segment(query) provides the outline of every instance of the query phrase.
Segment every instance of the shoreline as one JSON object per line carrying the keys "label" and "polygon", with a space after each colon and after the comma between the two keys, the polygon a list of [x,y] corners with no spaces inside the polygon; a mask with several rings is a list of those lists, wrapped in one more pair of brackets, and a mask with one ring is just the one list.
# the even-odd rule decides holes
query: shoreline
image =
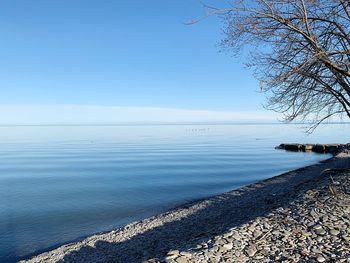
{"label": "shoreline", "polygon": [[340,154],[316,164],[290,171],[219,195],[186,203],[161,214],[139,221],[130,223],[118,229],[93,235],[79,241],[63,245],[20,262],[142,262],[151,258],[165,259],[170,250],[189,250],[203,241],[209,240],[219,234],[224,233],[231,229],[242,225],[257,218],[265,215],[272,210],[285,205],[293,200],[293,192],[301,185],[311,181],[321,179],[323,171],[329,169],[349,167],[349,154]]}

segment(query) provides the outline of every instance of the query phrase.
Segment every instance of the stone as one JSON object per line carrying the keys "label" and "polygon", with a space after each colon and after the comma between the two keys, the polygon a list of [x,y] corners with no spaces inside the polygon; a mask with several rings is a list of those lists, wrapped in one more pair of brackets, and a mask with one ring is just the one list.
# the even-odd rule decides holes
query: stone
{"label": "stone", "polygon": [[169,261],[174,259],[178,257],[180,255],[176,255],[172,254],[171,255],[167,255],[165,258],[166,261]]}
{"label": "stone", "polygon": [[323,237],[321,236],[319,236],[315,239],[319,242],[321,242],[323,239]]}
{"label": "stone", "polygon": [[320,225],[316,225],[312,228],[314,228],[314,230],[318,230],[322,229],[322,226]]}
{"label": "stone", "polygon": [[336,153],[338,150],[340,146],[339,144],[329,144],[325,145],[325,152],[328,153]]}
{"label": "stone", "polygon": [[313,144],[306,144],[302,146],[302,150],[305,151],[312,151],[314,146]]}
{"label": "stone", "polygon": [[325,151],[325,146],[321,144],[316,144],[313,148],[312,150],[315,152],[322,153],[326,152]]}
{"label": "stone", "polygon": [[249,249],[246,249],[246,252],[249,257],[253,257],[256,253],[257,251],[256,247],[253,245],[252,245],[247,248]]}
{"label": "stone", "polygon": [[[317,217],[319,215],[313,210],[311,210],[310,215],[314,217]],[[310,223],[313,224],[313,223],[314,222]]]}
{"label": "stone", "polygon": [[190,258],[192,257],[192,254],[188,252],[181,252],[180,255],[183,256]]}
{"label": "stone", "polygon": [[303,249],[301,252],[300,250],[300,254],[305,257],[306,256],[310,255],[309,254],[307,250]]}
{"label": "stone", "polygon": [[184,257],[178,257],[176,260],[177,263],[188,263],[189,262],[188,259],[187,259]]}
{"label": "stone", "polygon": [[284,144],[284,149],[288,151],[297,151],[301,150],[301,145],[299,144]]}
{"label": "stone", "polygon": [[233,247],[233,243],[226,243],[228,244],[224,244],[223,247],[228,250],[231,250]]}
{"label": "stone", "polygon": [[349,242],[350,240],[350,236],[346,235],[343,235],[342,237],[344,240]]}
{"label": "stone", "polygon": [[180,251],[178,250],[172,250],[167,253],[169,255],[179,255],[180,253]]}
{"label": "stone", "polygon": [[318,256],[316,260],[318,261],[316,262],[324,262],[327,260],[322,256]]}
{"label": "stone", "polygon": [[232,235],[232,233],[228,232],[230,233],[226,233],[222,236],[225,238],[230,238]]}
{"label": "stone", "polygon": [[327,232],[323,229],[319,229],[315,231],[317,233],[315,234],[321,235],[325,235],[326,233]]}
{"label": "stone", "polygon": [[336,236],[341,232],[335,229],[331,229],[330,232],[331,235]]}
{"label": "stone", "polygon": [[251,233],[252,232],[255,230],[255,226],[253,225],[252,225],[248,227],[248,229]]}
{"label": "stone", "polygon": [[260,237],[262,235],[262,231],[258,230],[256,230],[253,232],[253,236],[256,238]]}

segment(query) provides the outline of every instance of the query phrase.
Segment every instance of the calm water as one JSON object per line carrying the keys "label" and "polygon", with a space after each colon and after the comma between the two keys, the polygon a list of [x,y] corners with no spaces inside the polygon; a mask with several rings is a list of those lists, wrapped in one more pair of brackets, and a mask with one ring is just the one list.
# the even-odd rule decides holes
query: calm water
{"label": "calm water", "polygon": [[308,136],[295,125],[199,125],[119,126],[62,126],[0,127],[0,262],[12,261],[35,252],[94,233],[108,230],[132,221],[147,217],[188,201],[213,195],[276,175],[282,172],[320,161],[329,156],[306,153],[295,153],[275,150],[274,146],[282,142],[350,142],[349,125],[342,124],[323,127],[312,136]]}

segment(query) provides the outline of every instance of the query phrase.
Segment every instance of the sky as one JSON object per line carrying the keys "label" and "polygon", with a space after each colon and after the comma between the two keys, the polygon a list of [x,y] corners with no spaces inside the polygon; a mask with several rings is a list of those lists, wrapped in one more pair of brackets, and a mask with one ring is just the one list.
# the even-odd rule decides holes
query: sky
{"label": "sky", "polygon": [[[192,121],[199,119],[208,121],[223,120],[229,121],[248,117],[252,120],[264,118],[271,119],[271,113],[264,110],[262,104],[265,100],[264,94],[259,93],[259,83],[253,78],[252,72],[244,68],[245,56],[233,57],[228,52],[221,52],[218,44],[223,37],[221,20],[212,16],[193,25],[186,25],[185,23],[204,16],[206,11],[199,0],[149,0],[145,1],[123,0],[2,0],[0,4],[0,29],[1,33],[0,66],[0,99],[1,111],[0,122],[28,122],[65,121],[63,115],[73,114],[74,118],[67,117],[67,121],[86,119],[86,115],[94,111],[99,112],[94,118],[113,122],[128,120],[128,113],[133,121],[155,121],[166,108],[174,112],[169,120],[178,121],[189,120],[188,115],[192,116]],[[210,1],[221,5],[222,0]]]}

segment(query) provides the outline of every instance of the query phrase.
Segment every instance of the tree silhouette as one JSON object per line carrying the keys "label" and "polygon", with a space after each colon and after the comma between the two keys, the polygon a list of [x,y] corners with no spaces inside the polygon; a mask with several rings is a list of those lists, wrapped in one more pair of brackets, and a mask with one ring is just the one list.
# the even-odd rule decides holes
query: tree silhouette
{"label": "tree silhouette", "polygon": [[309,131],[313,131],[320,123],[336,115],[342,118],[346,116],[350,118],[350,0],[246,0],[231,1],[226,7],[205,6],[209,11],[209,15],[218,15],[224,19],[224,30],[225,36],[221,43],[224,48],[232,51],[237,54],[241,51],[243,46],[249,46],[250,53],[247,65],[253,69],[261,84],[261,88],[268,96],[266,108],[282,113],[286,121],[298,120],[309,124]]}

